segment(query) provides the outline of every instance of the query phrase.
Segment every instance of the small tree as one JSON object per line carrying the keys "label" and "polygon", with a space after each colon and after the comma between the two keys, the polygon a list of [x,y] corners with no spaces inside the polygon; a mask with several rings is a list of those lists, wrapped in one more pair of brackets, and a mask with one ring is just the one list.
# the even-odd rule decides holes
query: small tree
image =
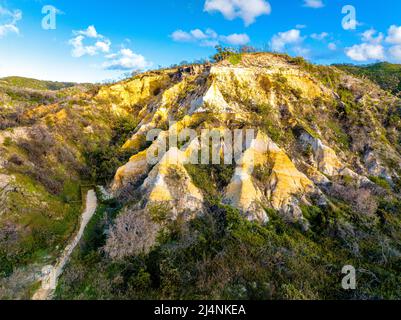
{"label": "small tree", "polygon": [[257,49],[255,47],[249,46],[243,45],[245,46],[241,46],[240,48],[240,52],[243,53],[253,53],[257,52]]}
{"label": "small tree", "polygon": [[212,57],[214,61],[219,62],[225,60],[235,53],[234,49],[227,47],[223,47],[219,45],[214,48],[217,50],[217,53]]}

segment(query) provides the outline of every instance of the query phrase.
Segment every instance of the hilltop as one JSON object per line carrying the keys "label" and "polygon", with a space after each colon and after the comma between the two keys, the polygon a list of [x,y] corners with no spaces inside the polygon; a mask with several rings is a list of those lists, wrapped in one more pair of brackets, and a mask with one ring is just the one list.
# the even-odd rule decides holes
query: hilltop
{"label": "hilltop", "polygon": [[14,77],[8,77],[0,78],[0,85],[4,85],[23,88],[25,89],[44,90],[51,90],[53,91],[72,87],[76,85],[75,83],[65,82],[60,82],[48,81],[38,80],[30,78],[20,77],[12,76]]}

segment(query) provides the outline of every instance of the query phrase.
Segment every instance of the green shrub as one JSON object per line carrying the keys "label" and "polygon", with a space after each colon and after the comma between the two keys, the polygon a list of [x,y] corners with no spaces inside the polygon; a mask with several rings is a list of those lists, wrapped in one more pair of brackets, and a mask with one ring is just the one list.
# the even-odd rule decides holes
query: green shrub
{"label": "green shrub", "polygon": [[217,62],[225,60],[229,58],[234,54],[235,54],[235,50],[231,48],[225,47],[223,47],[219,45],[220,46],[216,46],[215,48],[217,52],[212,58],[213,60]]}
{"label": "green shrub", "polygon": [[5,137],[4,142],[3,140],[3,145],[6,147],[8,147],[12,145],[12,139],[9,137]]}
{"label": "green shrub", "polygon": [[401,66],[398,64],[392,64],[385,62],[362,66],[350,65],[342,64],[344,65],[336,65],[336,67],[352,74],[362,77],[366,77],[376,83],[382,88],[395,94],[399,94],[401,91],[401,75],[400,77]]}
{"label": "green shrub", "polygon": [[151,218],[155,223],[162,224],[164,223],[170,218],[171,214],[171,208],[166,204],[154,204],[147,208],[149,209],[148,210]]}
{"label": "green shrub", "polygon": [[[303,206],[301,211],[311,224],[311,230],[306,233],[285,222],[279,213],[268,209],[270,222],[265,226],[247,220],[239,211],[216,200],[210,202],[210,213],[196,218],[187,225],[181,225],[182,231],[166,237],[149,254],[130,257],[118,262],[99,255],[100,248],[87,255],[85,259],[76,254],[61,280],[56,294],[59,299],[78,297],[88,299],[106,298],[111,299],[247,299],[357,299],[365,297],[396,298],[400,278],[398,260],[381,246],[379,239],[383,231],[394,241],[401,207],[398,203],[381,203],[379,213],[383,218],[383,228],[380,232],[371,225],[367,225],[364,216],[354,214],[339,203],[327,208]],[[369,270],[375,275],[358,273],[358,289],[350,293],[342,290],[340,276],[342,267],[347,264],[355,265],[359,270]],[[348,233],[345,221],[351,221],[358,231],[358,238],[353,232]],[[353,241],[358,243],[359,252],[355,255]],[[383,254],[387,256],[387,264],[380,264]],[[341,235],[333,237],[333,233],[341,229]]]}
{"label": "green shrub", "polygon": [[343,149],[348,150],[350,149],[351,143],[350,138],[348,135],[341,127],[337,122],[330,120],[326,122],[327,126],[332,130],[335,136],[336,142],[340,144]]}
{"label": "green shrub", "polygon": [[242,62],[242,54],[240,53],[236,53],[232,54],[228,59],[229,61],[232,65],[236,65]]}
{"label": "green shrub", "polygon": [[215,198],[220,196],[219,190],[223,190],[230,182],[232,178],[234,173],[235,167],[234,165],[186,165],[185,167],[192,180],[194,185],[204,192],[207,196],[211,198]]}
{"label": "green shrub", "polygon": [[382,177],[370,176],[369,179],[377,185],[384,189],[391,191],[392,189],[391,185],[390,184],[386,179]]}
{"label": "green shrub", "polygon": [[6,278],[12,274],[14,269],[13,262],[9,260],[8,256],[6,252],[0,251],[0,278]]}

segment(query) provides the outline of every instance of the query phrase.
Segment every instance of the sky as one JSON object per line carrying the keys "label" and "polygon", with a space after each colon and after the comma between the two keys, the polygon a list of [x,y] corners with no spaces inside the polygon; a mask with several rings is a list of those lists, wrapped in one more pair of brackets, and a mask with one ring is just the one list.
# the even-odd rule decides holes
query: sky
{"label": "sky", "polygon": [[401,1],[397,0],[226,0],[73,0],[0,0],[0,77],[15,75],[47,80],[83,82],[100,82],[119,78],[134,71],[145,70],[177,64],[183,61],[192,61],[208,58],[214,54],[216,45],[236,47],[247,45],[266,50],[287,53],[293,56],[302,56],[310,61],[321,64],[344,63],[366,64],[381,61],[401,63]]}

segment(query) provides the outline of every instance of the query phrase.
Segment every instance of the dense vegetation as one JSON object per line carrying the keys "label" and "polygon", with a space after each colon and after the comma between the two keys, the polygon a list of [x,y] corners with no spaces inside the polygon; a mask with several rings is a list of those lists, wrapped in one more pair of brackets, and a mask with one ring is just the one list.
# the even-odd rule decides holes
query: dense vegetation
{"label": "dense vegetation", "polygon": [[121,148],[123,145],[134,131],[138,124],[136,121],[131,118],[116,118],[116,120],[111,124],[112,136],[108,144],[104,143],[98,144],[93,148],[88,150],[85,153],[86,162],[89,168],[90,174],[90,180],[94,181],[100,184],[107,184],[114,176],[117,169],[126,163],[135,151],[131,150],[124,150]]}
{"label": "dense vegetation", "polygon": [[[358,215],[341,203],[332,208],[304,207],[304,214],[312,223],[311,231],[305,232],[295,225],[290,225],[282,220],[274,211],[269,210],[271,221],[265,226],[249,222],[235,209],[211,201],[208,214],[197,218],[187,225],[177,221],[168,225],[159,237],[159,242],[149,254],[133,256],[118,260],[111,260],[102,249],[107,239],[103,231],[116,211],[116,205],[102,205],[86,234],[85,238],[62,279],[57,292],[58,299],[350,299],[363,299],[367,298],[398,299],[401,290],[400,259],[394,252],[388,251],[392,245],[400,249],[398,236],[394,237],[400,221],[399,213],[401,203],[382,203],[377,213],[381,216],[372,224],[362,215]],[[348,293],[341,288],[342,268],[345,262],[358,267],[358,290]],[[393,237],[391,244],[381,241],[383,234]]]}
{"label": "dense vegetation", "polygon": [[[5,190],[1,184],[0,193],[0,298],[31,298],[31,280],[26,280],[37,274],[42,265],[53,264],[76,230],[82,209],[83,197],[86,185],[94,182],[91,162],[85,156],[89,150],[93,151],[93,158],[97,157],[105,147],[118,149],[115,145],[120,143],[118,138],[125,139],[135,123],[128,124],[129,120],[114,118],[104,107],[87,107],[96,92],[96,85],[87,85],[70,87],[70,84],[61,84],[21,78],[7,78],[8,83],[0,82],[0,141],[0,179],[11,177],[12,187]],[[114,160],[105,156],[108,162],[108,166],[102,166],[102,160],[95,164],[107,170],[115,170],[122,162],[115,163],[113,167]],[[95,124],[85,132],[92,120]],[[111,157],[118,155],[105,151]],[[101,174],[94,172],[101,178]]]}
{"label": "dense vegetation", "polygon": [[346,71],[358,76],[366,77],[381,86],[385,90],[392,92],[394,94],[399,94],[401,91],[401,65],[384,62],[375,64],[361,66],[353,65],[348,65],[346,64],[334,65],[338,68]]}

